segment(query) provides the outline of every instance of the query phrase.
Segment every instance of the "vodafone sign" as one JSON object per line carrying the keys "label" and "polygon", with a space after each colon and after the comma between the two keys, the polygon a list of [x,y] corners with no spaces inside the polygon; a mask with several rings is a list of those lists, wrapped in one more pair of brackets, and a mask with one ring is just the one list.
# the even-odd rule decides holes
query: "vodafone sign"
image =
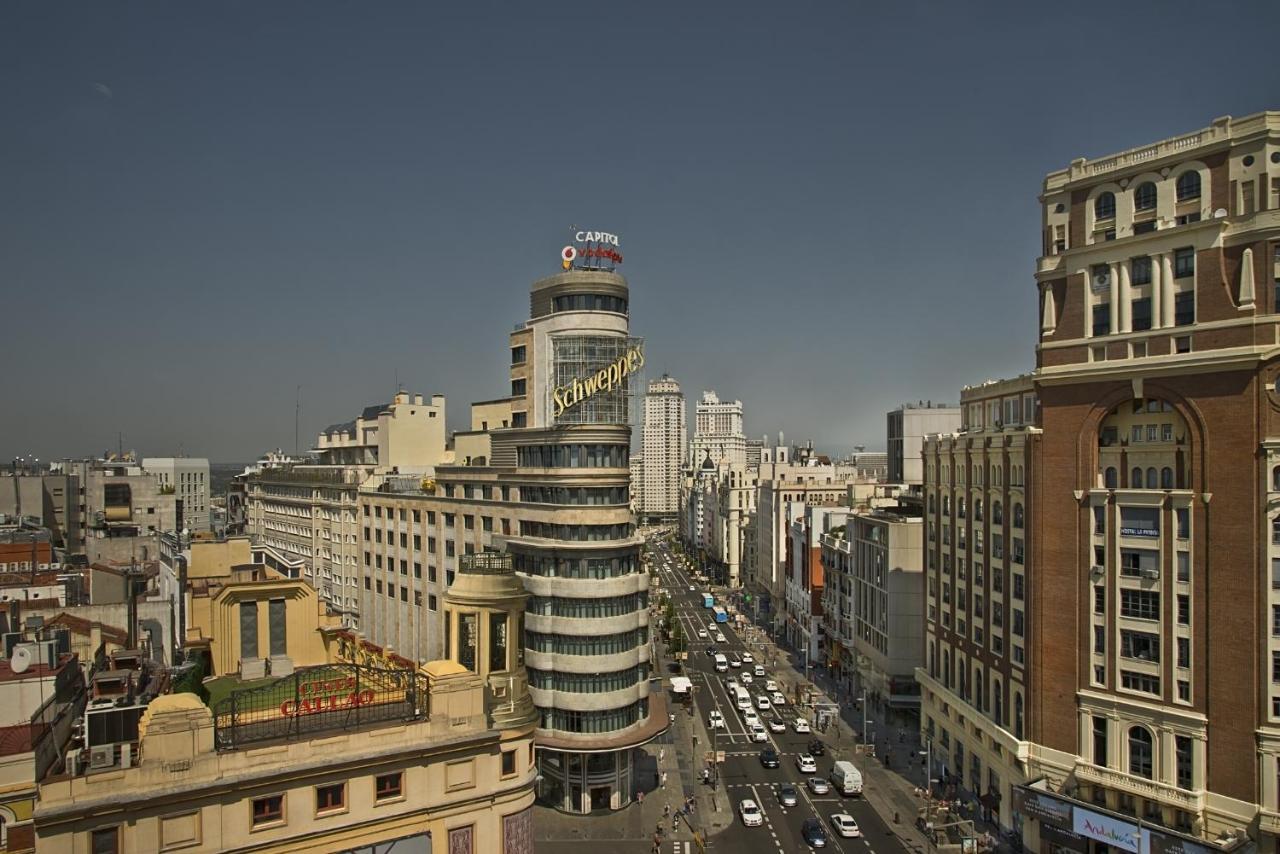
{"label": "vodafone sign", "polygon": [[565,246],[561,251],[561,262],[563,270],[574,268],[588,270],[611,270],[617,265],[622,263],[623,257],[619,249],[619,235],[600,231],[577,230],[576,227],[573,231],[573,244]]}

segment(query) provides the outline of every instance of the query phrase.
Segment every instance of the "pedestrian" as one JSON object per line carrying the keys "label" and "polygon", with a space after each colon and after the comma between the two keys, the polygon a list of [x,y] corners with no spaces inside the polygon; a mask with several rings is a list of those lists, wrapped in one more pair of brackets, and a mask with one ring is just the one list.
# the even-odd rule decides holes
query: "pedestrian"
{"label": "pedestrian", "polygon": [[667,779],[667,772],[663,771],[660,778],[661,780],[661,785],[664,789]]}
{"label": "pedestrian", "polygon": [[664,815],[664,819],[670,817],[670,813],[671,809],[669,802],[668,804],[664,804],[664,809],[663,807]]}
{"label": "pedestrian", "polygon": [[662,762],[665,758],[665,748],[660,748],[659,757],[659,762]]}

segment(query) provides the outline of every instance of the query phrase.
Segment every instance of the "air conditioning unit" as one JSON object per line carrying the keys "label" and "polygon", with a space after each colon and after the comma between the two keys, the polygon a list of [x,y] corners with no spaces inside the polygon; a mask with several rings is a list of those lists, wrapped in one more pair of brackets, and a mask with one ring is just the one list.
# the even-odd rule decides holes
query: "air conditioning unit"
{"label": "air conditioning unit", "polygon": [[73,776],[79,775],[79,762],[81,751],[75,748],[68,750],[65,759],[65,764],[64,773]]}
{"label": "air conditioning unit", "polygon": [[1141,572],[1142,577],[1146,579],[1159,579],[1159,569],[1143,569]]}
{"label": "air conditioning unit", "polygon": [[115,761],[115,749],[114,745],[107,745],[98,747],[91,748],[89,766],[92,769],[101,769],[114,767]]}
{"label": "air conditioning unit", "polygon": [[1105,568],[1101,565],[1093,565],[1091,568],[1091,574],[1094,578],[1098,578],[1102,577],[1105,573]]}

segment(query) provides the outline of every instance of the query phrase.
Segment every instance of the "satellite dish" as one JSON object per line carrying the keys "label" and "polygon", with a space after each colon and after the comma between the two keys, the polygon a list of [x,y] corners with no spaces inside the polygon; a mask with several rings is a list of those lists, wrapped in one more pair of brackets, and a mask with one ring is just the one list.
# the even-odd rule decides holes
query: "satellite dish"
{"label": "satellite dish", "polygon": [[29,646],[20,646],[15,648],[10,661],[10,667],[13,673],[20,674],[26,672],[29,668],[32,662],[32,654]]}
{"label": "satellite dish", "polygon": [[1110,283],[1110,275],[1109,270],[1104,269],[1096,272],[1093,278],[1094,287],[1098,289],[1108,287]]}

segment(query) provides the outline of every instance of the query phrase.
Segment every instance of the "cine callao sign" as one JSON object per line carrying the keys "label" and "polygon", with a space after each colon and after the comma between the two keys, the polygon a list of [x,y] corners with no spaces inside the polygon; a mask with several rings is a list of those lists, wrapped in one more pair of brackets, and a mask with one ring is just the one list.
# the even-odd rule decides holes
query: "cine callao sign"
{"label": "cine callao sign", "polygon": [[552,397],[554,409],[553,417],[558,417],[568,409],[602,391],[608,391],[620,383],[625,377],[644,366],[643,345],[631,348],[607,367],[584,379],[574,379],[570,384],[553,389]]}
{"label": "cine callao sign", "polygon": [[327,680],[305,683],[299,686],[299,700],[288,699],[281,703],[279,710],[281,717],[293,717],[358,706],[374,705],[375,691],[367,689],[355,692],[356,682],[354,677]]}

